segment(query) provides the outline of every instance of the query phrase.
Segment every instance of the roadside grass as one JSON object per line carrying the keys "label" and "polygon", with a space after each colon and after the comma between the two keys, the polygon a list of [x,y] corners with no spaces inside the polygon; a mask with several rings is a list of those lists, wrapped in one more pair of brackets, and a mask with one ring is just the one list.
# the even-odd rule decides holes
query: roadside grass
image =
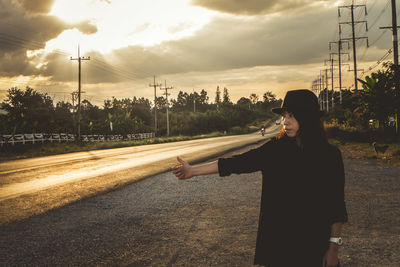
{"label": "roadside grass", "polygon": [[381,154],[381,153],[377,154],[372,144],[366,142],[344,141],[334,138],[329,139],[330,143],[339,147],[345,157],[356,159],[374,159],[379,161],[379,162],[387,165],[398,166],[400,165],[400,142],[392,143],[394,142],[388,143],[379,143],[379,145],[388,145],[388,148],[385,153]]}
{"label": "roadside grass", "polygon": [[[380,132],[375,129],[366,129],[362,130],[357,128],[342,124],[340,124],[334,121],[334,122],[324,124],[329,141],[340,148],[345,157],[355,159],[365,159],[376,160],[380,163],[387,165],[397,166],[400,165],[400,141],[395,142],[396,137],[393,131]],[[371,142],[376,141],[379,146],[387,145],[388,147],[385,153],[381,153],[377,154]]]}

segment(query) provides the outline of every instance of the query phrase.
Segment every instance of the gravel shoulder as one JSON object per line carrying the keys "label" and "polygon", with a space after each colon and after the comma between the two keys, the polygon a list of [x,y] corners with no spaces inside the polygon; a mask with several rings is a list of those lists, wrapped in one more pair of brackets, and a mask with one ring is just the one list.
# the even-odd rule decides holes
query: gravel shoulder
{"label": "gravel shoulder", "polygon": [[341,252],[341,258],[344,266],[400,266],[400,166],[388,166],[376,160],[369,160],[351,159],[345,158],[346,184],[345,195],[349,217],[349,222],[344,226],[343,235],[346,241]]}

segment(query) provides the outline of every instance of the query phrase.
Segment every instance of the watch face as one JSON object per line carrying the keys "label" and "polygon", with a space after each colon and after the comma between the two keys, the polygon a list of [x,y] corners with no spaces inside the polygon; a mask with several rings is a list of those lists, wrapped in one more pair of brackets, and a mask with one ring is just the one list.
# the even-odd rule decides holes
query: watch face
{"label": "watch face", "polygon": [[337,243],[338,245],[342,245],[343,243],[342,238],[338,238],[338,242]]}

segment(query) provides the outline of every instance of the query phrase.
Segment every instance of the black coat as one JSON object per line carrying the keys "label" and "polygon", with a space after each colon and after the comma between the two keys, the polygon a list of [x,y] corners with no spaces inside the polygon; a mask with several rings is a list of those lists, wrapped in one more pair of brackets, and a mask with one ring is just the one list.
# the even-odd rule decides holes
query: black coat
{"label": "black coat", "polygon": [[343,163],[340,151],[332,145],[324,144],[308,151],[300,148],[293,139],[286,136],[280,139],[273,139],[260,147],[230,158],[222,158],[218,160],[219,176],[226,176],[232,173],[246,173],[261,171],[263,176],[261,204],[255,258],[254,264],[273,266],[305,266],[309,267],[322,265],[322,258],[329,245],[328,240],[330,236],[331,225],[335,222],[347,222],[347,213],[344,200],[344,172]]}

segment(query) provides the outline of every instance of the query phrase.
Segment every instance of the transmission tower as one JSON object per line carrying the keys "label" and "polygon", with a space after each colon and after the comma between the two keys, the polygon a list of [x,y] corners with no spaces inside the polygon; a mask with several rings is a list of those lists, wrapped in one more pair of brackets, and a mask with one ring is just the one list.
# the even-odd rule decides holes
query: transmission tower
{"label": "transmission tower", "polygon": [[338,9],[338,15],[340,18],[341,14],[340,10],[344,8],[349,9],[350,9],[351,15],[351,21],[349,22],[339,22],[339,33],[340,35],[342,31],[341,29],[341,25],[351,25],[352,29],[352,37],[348,38],[342,38],[339,40],[352,40],[353,53],[354,71],[354,76],[355,90],[358,90],[357,71],[357,62],[356,45],[356,41],[360,39],[366,39],[367,43],[367,47],[369,47],[368,41],[368,37],[356,37],[355,34],[355,25],[361,23],[365,23],[367,33],[368,31],[368,24],[366,20],[360,21],[355,21],[354,16],[354,9],[359,8],[364,8],[365,12],[364,13],[366,17],[367,13],[367,10],[366,5],[357,5],[351,4],[353,5],[343,6],[339,6]]}
{"label": "transmission tower", "polygon": [[349,49],[349,42],[347,41],[343,41],[342,42],[341,37],[339,34],[339,40],[335,42],[329,42],[329,50],[332,50],[332,45],[336,45],[338,50],[338,52],[331,52],[330,55],[337,55],[338,57],[338,62],[339,80],[340,104],[342,104],[342,55],[347,55],[349,61],[349,53],[344,53],[342,52],[343,46],[342,48],[343,43],[347,43]]}

